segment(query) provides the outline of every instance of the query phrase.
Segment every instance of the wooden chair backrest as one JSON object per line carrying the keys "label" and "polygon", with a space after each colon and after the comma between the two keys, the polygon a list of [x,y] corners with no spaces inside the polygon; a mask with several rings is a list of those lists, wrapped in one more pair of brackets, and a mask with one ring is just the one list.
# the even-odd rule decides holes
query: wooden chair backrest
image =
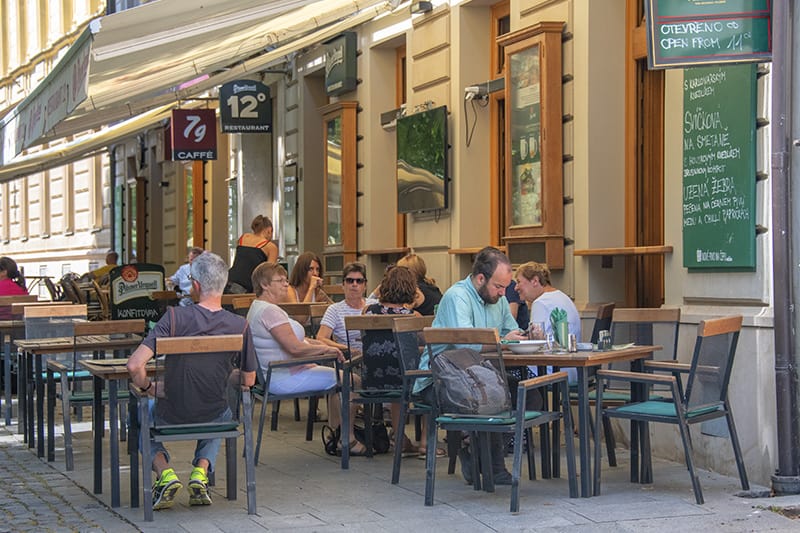
{"label": "wooden chair backrest", "polygon": [[67,305],[54,305],[32,306],[26,306],[23,311],[23,315],[24,319],[33,318],[62,317],[77,316],[81,315],[86,316],[87,312],[87,308],[86,304],[69,304]]}
{"label": "wooden chair backrest", "polygon": [[701,321],[698,327],[698,337],[706,337],[731,333],[738,332],[742,329],[743,318],[741,315],[725,317]]}
{"label": "wooden chair backrest", "polygon": [[433,316],[413,316],[406,319],[395,321],[393,325],[395,333],[402,333],[412,331],[421,331],[425,328],[430,327],[435,317]]}
{"label": "wooden chair backrest", "polygon": [[75,305],[70,302],[66,301],[59,301],[57,302],[38,302],[16,303],[11,304],[11,312],[12,318],[18,319],[22,317],[25,308],[30,307],[42,307],[47,306],[49,307],[56,306]]}
{"label": "wooden chair backrest", "polygon": [[144,319],[127,319],[123,320],[112,320],[83,322],[75,323],[74,336],[97,335],[124,334],[143,334],[145,330],[145,323]]}
{"label": "wooden chair backrest", "polygon": [[14,304],[30,303],[38,301],[38,296],[34,294],[35,295],[22,295],[4,296],[0,296],[0,306],[11,306]]}
{"label": "wooden chair backrest", "polygon": [[150,297],[153,300],[177,300],[178,298],[177,292],[173,290],[164,290],[162,291],[155,291],[151,292]]}
{"label": "wooden chair backrest", "polygon": [[255,299],[255,295],[243,295],[232,299],[232,306],[234,310],[249,309]]}
{"label": "wooden chair backrest", "polygon": [[499,335],[496,329],[490,328],[438,328],[428,327],[423,330],[423,333],[426,344],[442,344],[461,345],[472,344],[499,345]]}
{"label": "wooden chair backrest", "polygon": [[312,321],[316,318],[322,318],[328,308],[332,304],[324,303],[312,303],[310,309],[310,317]]}
{"label": "wooden chair backrest", "polygon": [[394,320],[401,317],[397,315],[353,315],[344,317],[345,325],[346,330],[385,330],[392,331],[394,326]]}
{"label": "wooden chair backrest", "polygon": [[612,322],[651,322],[655,323],[666,322],[679,322],[681,312],[680,308],[619,308],[613,310],[613,315]]}
{"label": "wooden chair backrest", "polygon": [[246,297],[250,297],[255,298],[255,293],[243,293],[239,294],[222,294],[221,305],[224,306],[233,306],[233,300],[236,298]]}
{"label": "wooden chair backrest", "polygon": [[243,346],[243,334],[230,334],[228,335],[192,336],[178,337],[161,337],[156,340],[156,354],[161,355],[199,353],[230,352],[241,351]]}
{"label": "wooden chair backrest", "polygon": [[101,288],[101,287],[96,280],[92,279],[91,284],[101,308],[101,314],[102,318],[106,320],[110,318],[110,311],[108,291]]}
{"label": "wooden chair backrest", "polygon": [[344,298],[344,289],[343,285],[339,284],[332,284],[328,285],[323,285],[322,289],[330,298],[334,302],[342,301]]}

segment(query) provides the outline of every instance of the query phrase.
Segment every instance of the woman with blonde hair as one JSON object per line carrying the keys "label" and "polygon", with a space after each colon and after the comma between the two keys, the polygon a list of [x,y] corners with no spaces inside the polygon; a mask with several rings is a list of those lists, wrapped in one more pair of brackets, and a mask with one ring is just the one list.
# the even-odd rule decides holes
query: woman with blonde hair
{"label": "woman with blonde hair", "polygon": [[229,271],[228,280],[225,292],[234,294],[253,293],[253,288],[251,278],[253,271],[260,263],[267,262],[273,263],[277,262],[279,250],[276,244],[272,241],[273,233],[273,225],[268,216],[258,215],[253,220],[251,224],[252,233],[246,232],[239,237],[233,263]]}
{"label": "woman with blonde hair", "polygon": [[396,265],[408,268],[415,276],[418,288],[424,297],[423,301],[414,308],[419,314],[429,316],[434,314],[435,309],[442,297],[440,289],[436,286],[435,281],[427,276],[427,269],[424,260],[418,255],[414,253],[410,253],[397,261]]}

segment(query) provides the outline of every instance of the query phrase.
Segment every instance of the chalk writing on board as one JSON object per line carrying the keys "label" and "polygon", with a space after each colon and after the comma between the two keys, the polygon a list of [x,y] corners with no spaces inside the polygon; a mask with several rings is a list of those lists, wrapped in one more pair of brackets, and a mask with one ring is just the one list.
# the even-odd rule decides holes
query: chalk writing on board
{"label": "chalk writing on board", "polygon": [[748,242],[754,239],[754,109],[751,103],[754,99],[741,84],[752,86],[752,66],[718,67],[687,70],[684,78],[683,155],[683,199],[684,265],[693,268],[734,266],[749,267],[754,254]]}

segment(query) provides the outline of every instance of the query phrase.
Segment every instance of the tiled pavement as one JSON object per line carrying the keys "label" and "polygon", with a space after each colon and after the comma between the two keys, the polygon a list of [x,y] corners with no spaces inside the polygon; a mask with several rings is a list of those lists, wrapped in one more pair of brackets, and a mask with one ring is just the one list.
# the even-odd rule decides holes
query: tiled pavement
{"label": "tiled pavement", "polygon": [[[9,428],[0,427],[0,492],[0,531],[233,531],[365,531],[427,532],[460,531],[670,532],[675,531],[800,531],[800,523],[773,512],[768,508],[800,506],[800,497],[750,499],[736,496],[738,480],[704,471],[700,476],[707,503],[696,506],[684,465],[656,460],[654,466],[655,483],[647,487],[628,483],[627,454],[619,452],[620,467],[603,469],[603,495],[592,499],[569,499],[565,479],[526,481],[521,483],[521,512],[515,516],[508,512],[510,488],[500,486],[494,494],[472,491],[458,475],[447,476],[446,461],[438,461],[435,507],[423,507],[424,463],[414,458],[404,459],[400,485],[390,485],[391,457],[352,458],[350,471],[341,471],[336,458],[325,455],[317,433],[312,442],[303,441],[304,425],[282,415],[279,432],[268,433],[257,473],[257,515],[247,516],[243,471],[240,467],[239,499],[231,503],[224,498],[224,466],[220,460],[217,485],[213,490],[214,503],[211,507],[189,508],[185,489],[172,509],[156,512],[154,523],[145,523],[142,510],[129,508],[127,457],[123,456],[122,479],[122,508],[110,509],[109,473],[106,465],[103,495],[92,496],[91,434],[88,423],[76,424],[76,471],[64,472],[63,450],[57,447],[56,462],[49,464],[37,458]],[[193,445],[182,443],[169,446],[178,475],[187,482]]]}

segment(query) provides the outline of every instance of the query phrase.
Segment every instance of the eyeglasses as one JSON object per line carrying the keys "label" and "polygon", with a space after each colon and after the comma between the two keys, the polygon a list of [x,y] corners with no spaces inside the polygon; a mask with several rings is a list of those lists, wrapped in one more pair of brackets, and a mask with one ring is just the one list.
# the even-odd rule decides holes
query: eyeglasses
{"label": "eyeglasses", "polygon": [[275,278],[270,281],[273,283],[277,283],[282,284],[287,283],[288,285],[288,278],[284,277],[280,277],[282,278]]}
{"label": "eyeglasses", "polygon": [[344,278],[344,282],[348,284],[356,284],[361,285],[365,283],[367,279],[363,278],[352,278],[346,277],[348,278]]}

